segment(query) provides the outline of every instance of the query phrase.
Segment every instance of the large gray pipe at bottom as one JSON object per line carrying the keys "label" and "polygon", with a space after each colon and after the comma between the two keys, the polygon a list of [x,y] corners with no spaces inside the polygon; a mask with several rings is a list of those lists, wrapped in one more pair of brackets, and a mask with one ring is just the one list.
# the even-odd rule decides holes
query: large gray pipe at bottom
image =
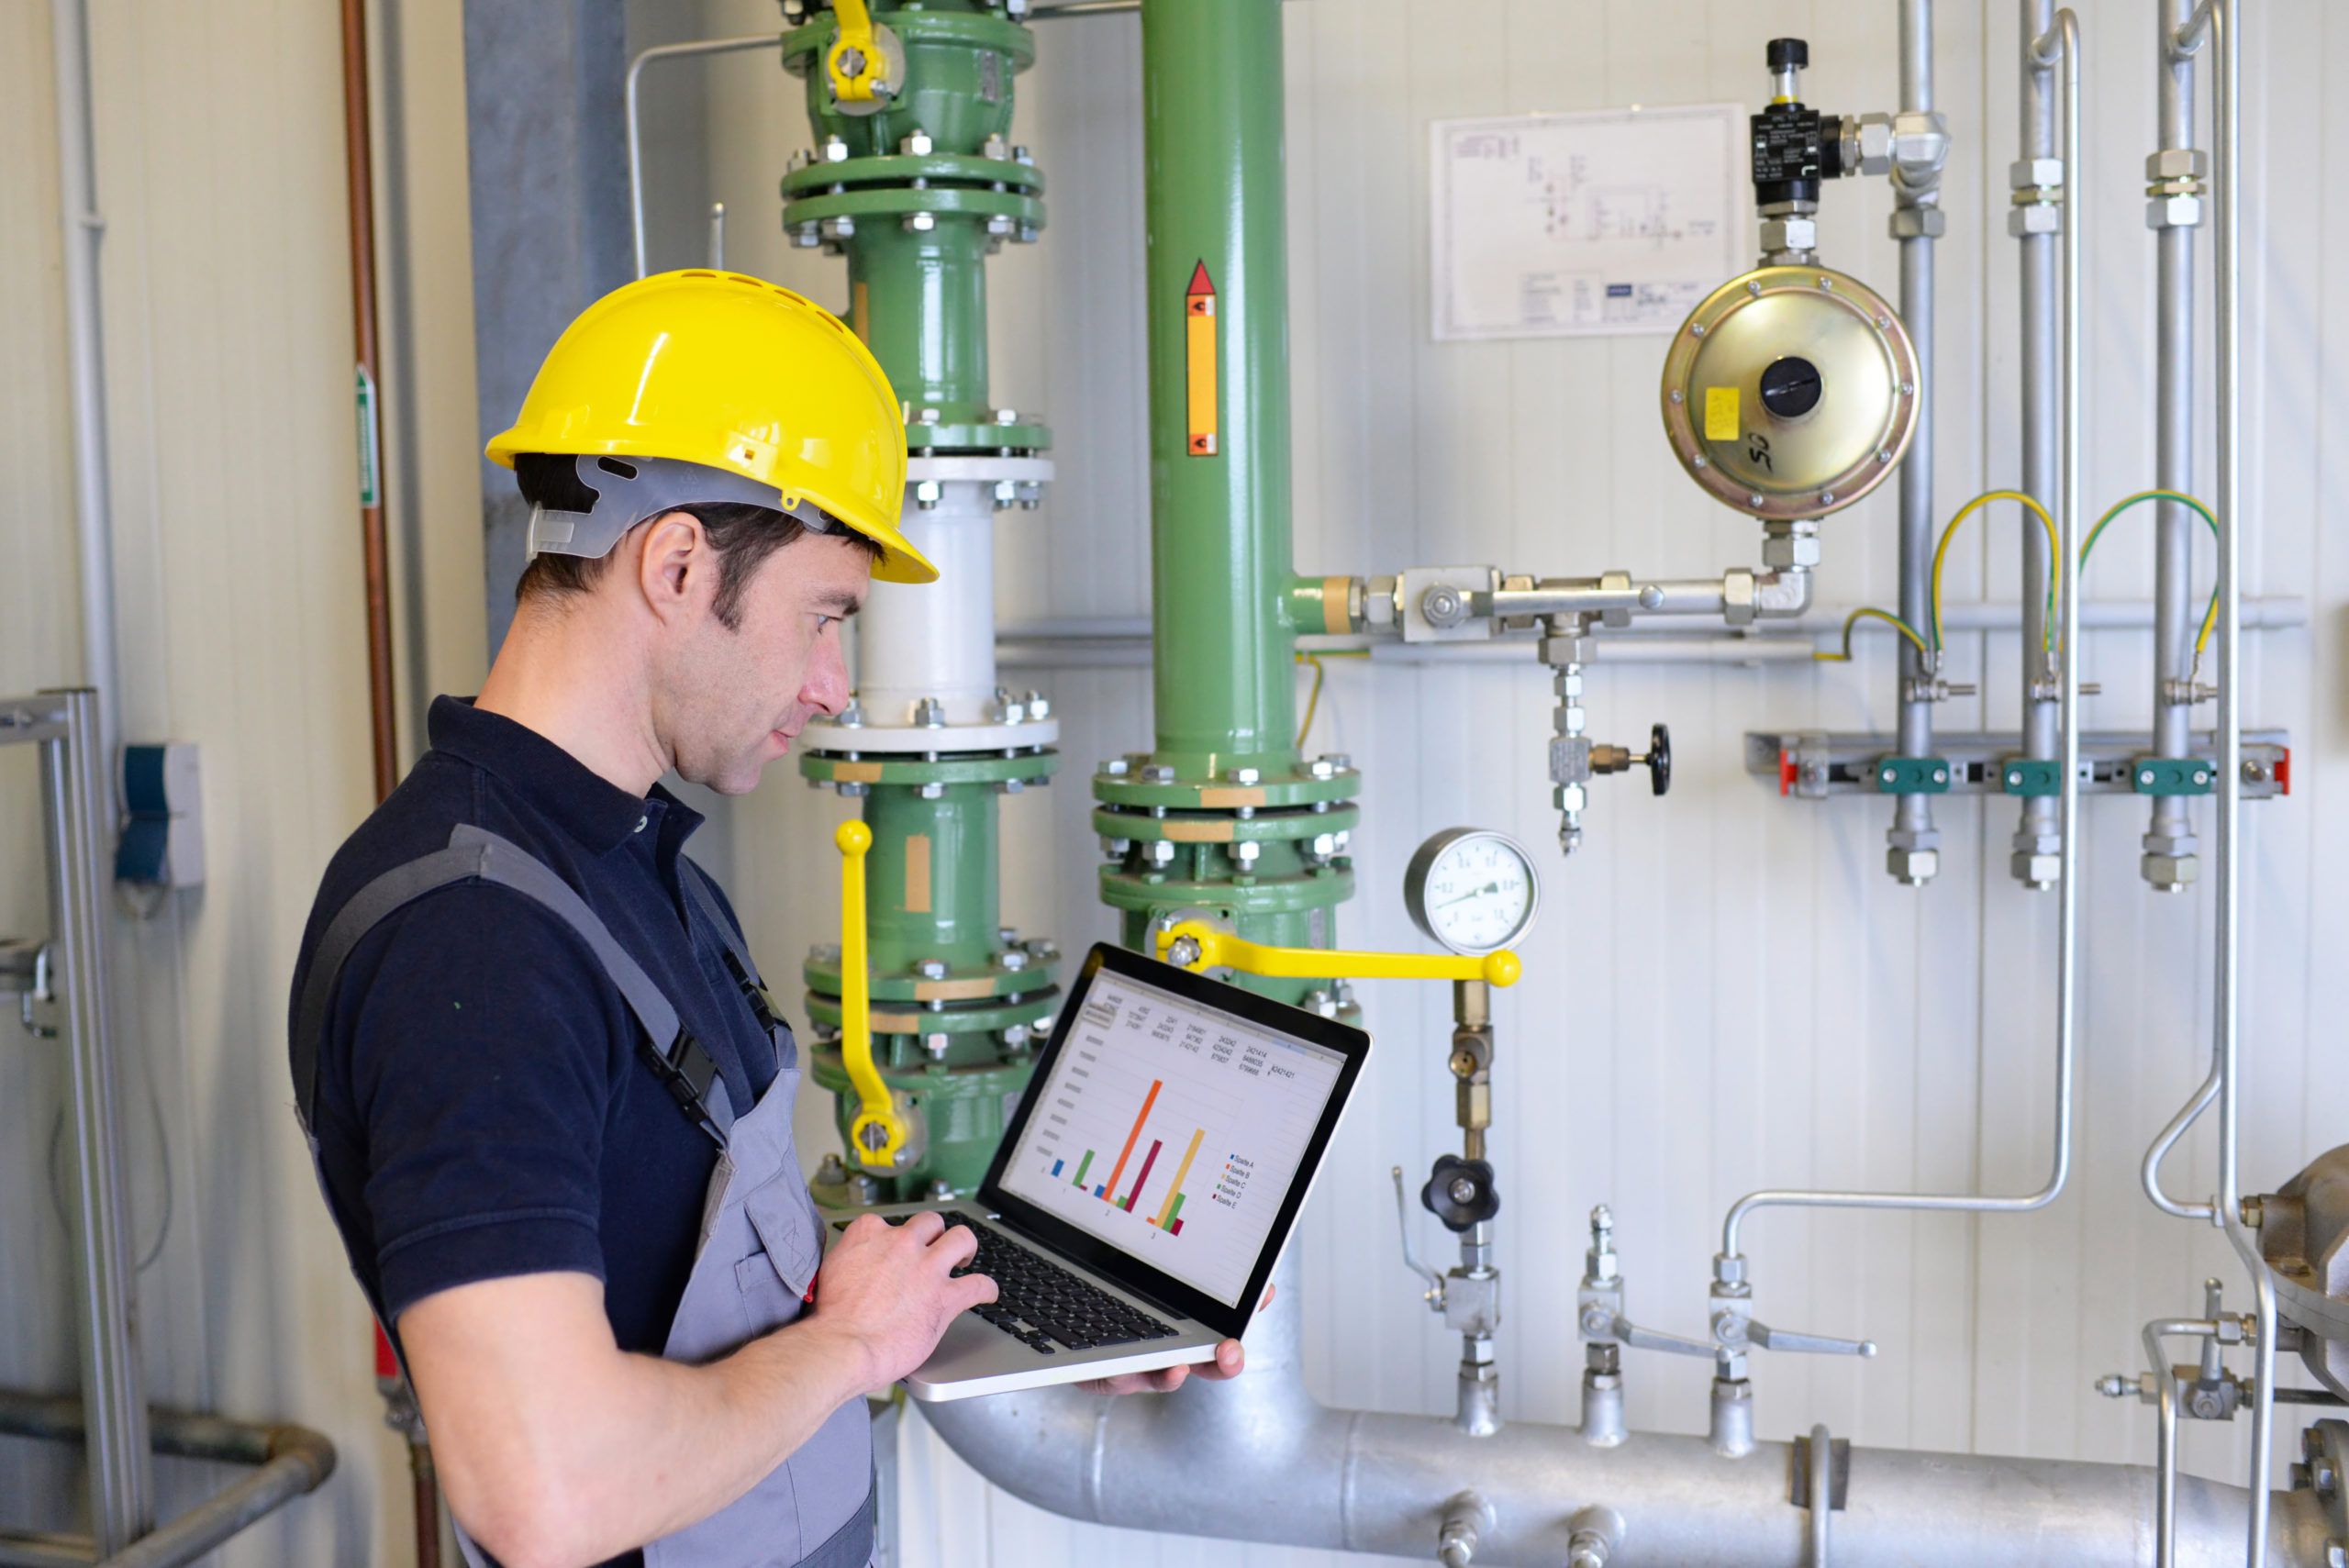
{"label": "large gray pipe at bottom", "polygon": [[[1230,1385],[1190,1384],[1173,1395],[1107,1398],[1058,1388],[922,1407],[923,1417],[980,1474],[1026,1501],[1063,1516],[1135,1529],[1433,1559],[1448,1502],[1472,1489],[1494,1512],[1473,1554],[1476,1567],[1554,1568],[1567,1561],[1571,1518],[1587,1507],[1613,1508],[1626,1527],[1609,1568],[1787,1568],[1806,1562],[1807,1510],[1790,1502],[1791,1445],[1767,1441],[1742,1459],[1722,1459],[1699,1437],[1634,1434],[1616,1448],[1594,1448],[1570,1428],[1515,1423],[1486,1438],[1469,1437],[1444,1418],[1326,1408],[1306,1393],[1299,1374],[1293,1270],[1284,1270],[1284,1300],[1259,1318],[1248,1339],[1249,1371]],[[1846,1509],[1832,1514],[1831,1562],[1926,1568],[2134,1568],[2151,1562],[2154,1476],[2143,1466],[1853,1449]],[[2243,1562],[2246,1493],[2241,1488],[2180,1478],[2177,1563],[2231,1568]],[[2317,1568],[2325,1562],[2326,1529],[2313,1493],[2277,1494],[2268,1562],[2277,1568]]]}

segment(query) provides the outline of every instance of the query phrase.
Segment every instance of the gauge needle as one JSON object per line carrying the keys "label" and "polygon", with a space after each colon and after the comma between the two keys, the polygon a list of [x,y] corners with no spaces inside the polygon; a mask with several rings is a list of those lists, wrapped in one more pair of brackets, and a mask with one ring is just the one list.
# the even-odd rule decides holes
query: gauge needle
{"label": "gauge needle", "polygon": [[1497,882],[1491,883],[1438,905],[1437,907],[1448,907],[1452,905],[1486,895],[1500,892],[1500,885]]}

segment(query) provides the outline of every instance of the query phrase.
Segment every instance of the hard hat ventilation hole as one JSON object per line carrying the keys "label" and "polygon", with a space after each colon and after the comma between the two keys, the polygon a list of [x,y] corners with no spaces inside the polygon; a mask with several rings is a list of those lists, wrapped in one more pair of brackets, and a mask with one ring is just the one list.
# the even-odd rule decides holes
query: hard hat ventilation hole
{"label": "hard hat ventilation hole", "polygon": [[607,456],[596,459],[598,468],[626,480],[636,479],[639,471],[635,465]]}

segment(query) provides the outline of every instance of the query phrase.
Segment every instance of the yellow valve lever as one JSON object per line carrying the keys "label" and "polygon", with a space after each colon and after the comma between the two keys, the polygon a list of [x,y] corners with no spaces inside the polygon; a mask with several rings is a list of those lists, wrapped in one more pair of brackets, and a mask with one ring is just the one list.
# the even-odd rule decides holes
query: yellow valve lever
{"label": "yellow valve lever", "polygon": [[1407,978],[1486,981],[1506,988],[1521,976],[1522,962],[1513,951],[1505,950],[1480,956],[1434,955],[1278,947],[1256,943],[1214,929],[1204,920],[1181,921],[1157,937],[1158,956],[1193,973],[1223,966],[1261,976],[1292,978]]}
{"label": "yellow valve lever", "polygon": [[826,56],[825,66],[834,97],[840,103],[863,105],[889,96],[893,89],[886,80],[888,64],[864,0],[833,0],[839,32]]}
{"label": "yellow valve lever", "polygon": [[860,1095],[860,1109],[849,1130],[852,1151],[866,1166],[887,1167],[905,1142],[907,1129],[895,1107],[894,1097],[873,1061],[869,996],[864,858],[874,840],[867,825],[852,819],[837,828],[834,841],[843,855],[841,890],[842,939],[841,947],[842,1051],[845,1066]]}

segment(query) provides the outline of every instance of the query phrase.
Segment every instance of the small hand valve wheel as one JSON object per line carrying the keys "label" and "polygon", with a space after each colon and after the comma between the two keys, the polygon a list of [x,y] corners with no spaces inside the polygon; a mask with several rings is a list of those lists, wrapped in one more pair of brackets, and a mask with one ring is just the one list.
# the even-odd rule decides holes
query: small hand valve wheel
{"label": "small hand valve wheel", "polygon": [[1646,765],[1650,769],[1652,792],[1656,797],[1666,795],[1670,786],[1672,773],[1672,758],[1669,730],[1666,725],[1658,723],[1652,726],[1650,751],[1633,760]]}
{"label": "small hand valve wheel", "polygon": [[1422,1205],[1449,1229],[1460,1233],[1497,1215],[1500,1205],[1491,1165],[1484,1160],[1466,1160],[1449,1154],[1438,1158],[1421,1192]]}

